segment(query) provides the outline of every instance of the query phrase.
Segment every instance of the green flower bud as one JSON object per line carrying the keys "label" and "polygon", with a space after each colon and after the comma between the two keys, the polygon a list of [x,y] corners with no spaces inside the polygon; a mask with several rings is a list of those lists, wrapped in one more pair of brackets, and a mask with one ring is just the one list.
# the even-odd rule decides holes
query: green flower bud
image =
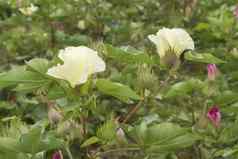
{"label": "green flower bud", "polygon": [[157,80],[158,81],[157,77],[154,74],[151,69],[151,68],[146,65],[143,65],[139,67],[137,74],[138,80],[137,78],[138,84],[138,86],[143,89],[149,89],[153,90],[155,88],[155,84]]}
{"label": "green flower bud", "polygon": [[62,120],[63,117],[61,113],[58,111],[52,106],[50,108],[49,106],[48,113],[48,118],[51,124],[56,124],[57,123],[61,120]]}

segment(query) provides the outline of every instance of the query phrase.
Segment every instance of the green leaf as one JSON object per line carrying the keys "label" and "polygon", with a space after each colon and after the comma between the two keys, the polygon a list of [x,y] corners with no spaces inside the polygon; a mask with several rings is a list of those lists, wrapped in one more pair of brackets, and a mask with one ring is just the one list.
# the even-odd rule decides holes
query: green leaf
{"label": "green leaf", "polygon": [[147,54],[136,51],[125,51],[119,48],[114,47],[111,45],[107,44],[105,45],[106,51],[107,56],[115,60],[126,63],[131,64],[157,64],[159,63],[159,59],[155,57],[151,57]]}
{"label": "green leaf", "polygon": [[23,134],[20,139],[19,144],[19,146],[22,152],[27,153],[35,154],[39,152],[56,149],[62,147],[64,142],[54,137],[53,135],[49,134],[44,135],[42,131],[42,128],[38,127],[35,127],[26,134]]}
{"label": "green leaf", "polygon": [[33,59],[28,62],[26,62],[26,63],[28,67],[31,71],[39,73],[43,75],[45,75],[46,71],[47,72],[49,65],[48,60],[39,58],[34,58],[36,59]]}
{"label": "green leaf", "polygon": [[16,86],[15,91],[28,92],[30,92],[43,86],[44,86],[50,82],[50,80],[48,79],[46,74],[45,74],[48,68],[48,61],[44,59],[36,58],[26,63],[27,65],[27,67],[20,67],[13,69],[8,72],[0,74],[0,88],[8,87],[9,86],[13,86],[17,85],[17,88]]}
{"label": "green leaf", "polygon": [[238,126],[237,122],[234,122],[234,123],[230,125],[225,127],[222,131],[220,136],[219,137],[218,142],[219,142],[223,144],[227,143],[228,144],[237,140],[238,138],[237,134],[238,132]]}
{"label": "green leaf", "polygon": [[112,141],[112,140],[116,139],[116,128],[117,128],[115,123],[112,119],[107,121],[104,124],[97,129],[97,137],[102,140],[108,142]]}
{"label": "green leaf", "polygon": [[144,144],[144,142],[147,138],[147,128],[148,130],[147,125],[145,122],[143,122],[137,127],[136,127],[135,131],[137,132],[135,134],[137,135],[135,137],[138,143],[142,145]]}
{"label": "green leaf", "polygon": [[47,151],[57,149],[62,148],[64,144],[63,140],[57,138],[52,134],[48,134],[43,136],[41,137],[43,138],[41,138],[38,150],[38,152]]}
{"label": "green leaf", "polygon": [[176,151],[176,150],[188,147],[194,144],[194,142],[198,140],[199,138],[191,133],[188,129],[180,127],[180,126],[175,124],[166,122],[167,123],[163,123],[150,126],[146,126],[143,124],[138,127],[137,127],[130,133],[135,140],[139,146],[141,146],[145,148],[146,152],[151,153],[164,153]]}
{"label": "green leaf", "polygon": [[31,131],[26,134],[23,134],[20,139],[19,144],[20,147],[22,152],[28,153],[35,154],[38,152],[38,148],[40,143],[41,133],[42,129],[38,127],[31,130]]}
{"label": "green leaf", "polygon": [[125,102],[127,102],[130,100],[128,99],[140,100],[140,96],[135,93],[137,92],[135,92],[129,87],[120,83],[114,82],[108,81],[110,80],[102,79],[98,79],[96,83],[96,88],[97,86],[98,90],[107,95],[110,95],[119,99]]}
{"label": "green leaf", "polygon": [[24,83],[17,85],[17,87],[13,89],[14,91],[19,92],[25,92],[23,93],[31,92],[40,88],[41,87],[46,85],[49,81],[47,81],[43,83]]}
{"label": "green leaf", "polygon": [[184,96],[193,92],[194,91],[201,91],[201,89],[206,85],[203,82],[198,79],[190,79],[190,80],[179,82],[171,86],[167,92],[164,97],[167,98],[172,98],[182,96]]}
{"label": "green leaf", "polygon": [[219,103],[219,105],[228,105],[230,104],[238,101],[238,93],[230,91],[224,91],[219,95],[214,98],[216,99],[214,99],[216,103]]}
{"label": "green leaf", "polygon": [[185,53],[185,59],[191,61],[204,63],[215,64],[225,63],[226,62],[216,57],[211,54],[207,53],[197,53],[187,52],[189,53]]}
{"label": "green leaf", "polygon": [[0,137],[0,142],[1,140],[0,145],[0,152],[11,153],[15,153],[19,152],[19,149],[17,140],[13,138],[5,137]]}
{"label": "green leaf", "polygon": [[[236,146],[222,149],[218,151],[215,153],[214,152],[214,157],[221,157],[221,156],[225,158],[231,157],[231,158],[235,157],[233,158],[237,158],[237,154],[238,150],[237,144]],[[236,156],[233,156],[234,155]]]}
{"label": "green leaf", "polygon": [[10,110],[15,108],[16,106],[17,105],[10,103],[12,102],[0,101],[0,110],[5,110],[3,109],[8,110]]}
{"label": "green leaf", "polygon": [[160,124],[154,125],[148,128],[147,133],[147,137],[145,141],[148,144],[152,143],[155,144],[161,144],[166,143],[170,140],[177,137],[178,136],[185,134],[187,130],[183,128],[182,128],[178,125],[176,125],[172,123],[162,123]]}
{"label": "green leaf", "polygon": [[87,147],[93,144],[95,144],[101,141],[100,140],[98,137],[93,136],[93,137],[90,138],[85,141],[81,146],[81,148]]}
{"label": "green leaf", "polygon": [[173,152],[178,150],[179,149],[183,149],[192,146],[199,138],[195,136],[190,133],[182,135],[181,135],[169,140],[164,143],[156,145],[153,145],[145,151],[147,151],[147,153],[156,153]]}
{"label": "green leaf", "polygon": [[58,85],[56,85],[52,86],[49,90],[47,95],[48,97],[48,98],[52,100],[53,99],[62,98],[60,97],[65,97],[66,93],[63,88]]}
{"label": "green leaf", "polygon": [[26,72],[25,67],[19,67],[14,69],[13,69],[8,72],[2,73],[0,75],[0,88],[8,87],[10,86],[14,86],[21,83],[28,84],[32,84],[32,83],[40,85],[44,84],[49,80],[44,78],[43,78],[37,74],[33,72],[27,71]]}

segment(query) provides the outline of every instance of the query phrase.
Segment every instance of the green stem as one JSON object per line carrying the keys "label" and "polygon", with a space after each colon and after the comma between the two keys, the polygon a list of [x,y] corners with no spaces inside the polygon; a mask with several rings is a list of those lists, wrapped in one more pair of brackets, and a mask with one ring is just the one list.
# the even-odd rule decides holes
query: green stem
{"label": "green stem", "polygon": [[123,121],[124,124],[128,122],[131,117],[137,112],[141,105],[142,105],[143,101],[142,100],[139,102],[138,103],[127,115]]}
{"label": "green stem", "polygon": [[195,112],[194,108],[192,108],[192,113],[193,125],[196,123],[196,119]]}
{"label": "green stem", "polygon": [[123,148],[113,149],[103,152],[101,152],[100,151],[99,156],[104,155],[108,153],[116,152],[127,151],[140,151],[141,149],[137,147],[133,148]]}
{"label": "green stem", "polygon": [[69,146],[68,146],[65,148],[68,155],[69,159],[73,159],[72,153],[71,152],[69,148]]}
{"label": "green stem", "polygon": [[36,155],[34,153],[31,157],[31,159],[34,159]]}

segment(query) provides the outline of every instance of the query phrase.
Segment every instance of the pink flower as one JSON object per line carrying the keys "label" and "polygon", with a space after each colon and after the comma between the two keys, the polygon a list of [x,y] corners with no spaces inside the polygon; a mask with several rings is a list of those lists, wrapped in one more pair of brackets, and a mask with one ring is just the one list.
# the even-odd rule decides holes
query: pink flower
{"label": "pink flower", "polygon": [[214,64],[209,64],[207,65],[208,79],[211,81],[215,80],[216,76],[218,75],[218,71],[216,65]]}
{"label": "pink flower", "polygon": [[57,151],[53,154],[52,159],[63,159],[63,156],[61,151]]}
{"label": "pink flower", "polygon": [[233,13],[236,18],[238,18],[238,7],[237,5]]}
{"label": "pink flower", "polygon": [[217,128],[220,126],[221,118],[221,114],[219,108],[216,106],[214,106],[210,108],[207,113],[207,116],[214,126]]}

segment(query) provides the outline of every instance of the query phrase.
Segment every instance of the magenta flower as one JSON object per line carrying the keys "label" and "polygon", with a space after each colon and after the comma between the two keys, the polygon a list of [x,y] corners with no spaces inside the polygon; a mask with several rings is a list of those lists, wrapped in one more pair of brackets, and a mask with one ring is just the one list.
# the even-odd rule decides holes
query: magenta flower
{"label": "magenta flower", "polygon": [[207,116],[214,126],[217,128],[220,126],[221,118],[221,114],[219,108],[216,106],[214,106],[210,108],[207,113]]}
{"label": "magenta flower", "polygon": [[63,156],[61,151],[57,151],[53,154],[52,159],[63,159]]}
{"label": "magenta flower", "polygon": [[238,18],[238,7],[237,5],[233,13],[236,18]]}
{"label": "magenta flower", "polygon": [[208,79],[211,81],[215,80],[216,76],[218,75],[218,71],[216,65],[214,64],[209,64],[207,65]]}

